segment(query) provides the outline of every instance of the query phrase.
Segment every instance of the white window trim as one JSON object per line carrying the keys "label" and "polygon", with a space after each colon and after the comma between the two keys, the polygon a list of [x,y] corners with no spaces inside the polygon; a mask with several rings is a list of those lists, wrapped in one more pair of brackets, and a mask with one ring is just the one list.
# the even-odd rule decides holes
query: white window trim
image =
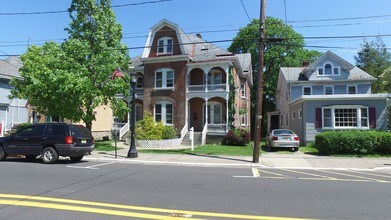
{"label": "white window trim", "polygon": [[[334,94],[334,86],[332,85],[328,85],[330,86],[324,86],[324,95],[330,95]],[[326,94],[326,88],[331,88],[331,92],[332,90],[331,94]]]}
{"label": "white window trim", "polygon": [[296,112],[294,111],[292,111],[292,119],[296,119]]}
{"label": "white window trim", "polygon": [[[154,88],[155,90],[159,90],[174,89],[175,77],[175,73],[173,69],[167,68],[162,68],[155,71],[154,84]],[[171,87],[167,87],[167,73],[168,71],[172,71],[173,73],[173,86]],[[156,84],[156,77],[158,72],[162,72],[162,87],[157,87]]]}
{"label": "white window trim", "polygon": [[247,126],[247,113],[243,114],[241,116],[241,126]]}
{"label": "white window trim", "polygon": [[312,95],[312,86],[303,86],[302,93],[304,96],[305,94],[304,95],[305,88],[310,88],[310,95]]}
{"label": "white window trim", "polygon": [[[340,105],[336,106],[332,106],[322,107],[322,128],[325,129],[369,129],[369,123],[370,125],[369,118],[369,108],[368,106],[358,105]],[[357,118],[356,120],[357,126],[353,127],[354,126],[340,126],[336,127],[335,124],[335,109],[356,109],[357,111]],[[324,109],[331,109],[331,127],[325,127],[324,124]],[[367,110],[367,126],[361,126],[361,110],[362,108],[366,108]]]}
{"label": "white window trim", "polygon": [[303,114],[302,113],[302,109],[299,109],[298,112],[298,119],[302,119]]}
{"label": "white window trim", "polygon": [[355,93],[353,94],[358,94],[358,88],[357,84],[348,84],[346,87],[346,94],[350,95],[348,94],[350,94],[349,91],[349,87],[355,87]]}
{"label": "white window trim", "polygon": [[[339,76],[341,73],[341,67],[339,66],[337,66],[330,62],[325,62],[322,67],[317,67],[316,73],[317,71],[317,76],[324,77],[335,76]],[[332,65],[331,66],[331,74],[327,75],[326,76],[325,72],[326,74],[325,67],[328,64]],[[334,69],[337,68],[338,70],[338,74],[335,74]],[[319,74],[319,69],[322,69],[323,74]]]}
{"label": "white window trim", "polygon": [[246,87],[245,83],[242,83],[240,84],[241,86],[240,90],[241,88],[241,98],[244,98],[245,100],[246,96]]}
{"label": "white window trim", "polygon": [[[174,103],[171,101],[159,101],[154,104],[153,112],[154,116],[154,121],[156,118],[156,105],[158,104],[162,105],[161,114],[161,122],[165,125],[174,125]],[[167,121],[166,115],[167,117],[167,110],[166,112],[167,106],[166,108],[167,104],[171,104],[172,106],[172,123],[169,124],[165,121]],[[155,122],[157,122],[156,120]]]}
{"label": "white window trim", "polygon": [[[157,54],[173,54],[173,38],[169,37],[163,37],[159,39],[158,38],[157,45]],[[163,40],[163,52],[159,52],[159,41],[160,41]],[[168,46],[168,40],[172,40],[171,50],[172,50],[171,52],[167,52]]]}

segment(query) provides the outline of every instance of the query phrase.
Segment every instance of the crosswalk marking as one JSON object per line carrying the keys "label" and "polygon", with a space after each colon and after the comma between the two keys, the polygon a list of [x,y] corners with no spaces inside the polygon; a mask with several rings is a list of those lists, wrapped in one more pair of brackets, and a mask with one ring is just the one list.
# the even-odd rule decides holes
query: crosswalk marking
{"label": "crosswalk marking", "polygon": [[334,171],[319,170],[322,172],[324,172],[334,174],[345,176],[353,177],[358,178],[370,180],[377,182],[381,182],[386,183],[384,182],[388,182],[390,181],[386,181],[372,178],[364,177],[350,174],[342,173],[332,172]]}

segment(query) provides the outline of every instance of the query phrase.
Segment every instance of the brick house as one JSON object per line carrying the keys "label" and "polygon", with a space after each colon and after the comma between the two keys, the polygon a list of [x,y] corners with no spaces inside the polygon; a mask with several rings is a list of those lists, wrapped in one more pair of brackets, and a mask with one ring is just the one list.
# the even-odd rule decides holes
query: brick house
{"label": "brick house", "polygon": [[[151,28],[142,55],[133,59],[130,64],[130,70],[138,75],[136,94],[136,118],[140,119],[145,111],[151,113],[156,121],[161,121],[166,125],[172,125],[182,137],[190,128],[194,127],[195,132],[199,132],[205,135],[225,135],[229,128],[229,123],[233,123],[235,127],[250,129],[250,88],[252,84],[251,54],[232,54],[204,40],[201,35],[186,34],[178,25],[166,20],[162,20]],[[121,130],[126,131],[128,127],[128,122]],[[231,109],[235,109],[235,114]]]}

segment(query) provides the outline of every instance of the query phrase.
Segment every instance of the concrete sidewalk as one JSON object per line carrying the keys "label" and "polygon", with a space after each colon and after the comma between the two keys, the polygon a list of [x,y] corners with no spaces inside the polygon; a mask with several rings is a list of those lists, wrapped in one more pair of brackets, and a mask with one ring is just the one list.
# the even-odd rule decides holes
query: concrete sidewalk
{"label": "concrete sidewalk", "polygon": [[339,157],[317,156],[305,154],[301,152],[297,152],[290,154],[283,154],[276,152],[270,152],[262,154],[259,159],[259,163],[252,163],[252,156],[236,156],[214,155],[179,154],[138,153],[138,158],[126,158],[128,147],[117,151],[117,158],[115,158],[115,152],[113,151],[106,152],[94,150],[91,155],[86,155],[84,159],[92,161],[94,160],[101,161],[115,161],[123,163],[162,165],[193,166],[214,167],[261,168],[287,168],[310,169],[348,169],[371,170],[386,170],[391,172],[391,158],[349,158]]}

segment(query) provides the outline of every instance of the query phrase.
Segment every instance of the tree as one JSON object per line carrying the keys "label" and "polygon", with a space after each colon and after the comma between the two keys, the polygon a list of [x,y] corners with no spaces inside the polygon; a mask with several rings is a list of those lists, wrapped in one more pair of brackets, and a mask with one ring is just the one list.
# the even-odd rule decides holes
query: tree
{"label": "tree", "polygon": [[12,79],[11,84],[16,88],[11,92],[13,96],[27,99],[31,105],[43,114],[54,115],[77,121],[83,121],[90,130],[95,119],[94,109],[98,106],[111,103],[115,111],[119,114],[123,113],[127,108],[124,102],[117,101],[113,95],[120,93],[128,95],[128,85],[122,80],[111,80],[110,76],[117,67],[127,70],[129,59],[126,45],[121,43],[122,33],[122,26],[116,22],[115,15],[111,9],[110,0],[73,0],[69,9],[71,21],[69,27],[65,29],[69,34],[69,38],[59,45],[53,42],[48,42],[41,46],[30,46],[26,53],[21,56],[24,66],[20,69],[21,79]]}
{"label": "tree", "polygon": [[379,78],[376,82],[372,84],[372,92],[376,93],[381,91],[382,79],[378,77],[389,67],[391,66],[391,55],[387,50],[386,46],[381,38],[377,36],[376,40],[369,42],[365,40],[360,51],[359,51],[357,56],[354,57],[356,61],[356,66],[362,69],[367,72],[374,77]]}
{"label": "tree", "polygon": [[[266,113],[275,109],[275,105],[272,98],[276,92],[279,70],[280,67],[294,67],[301,66],[302,61],[313,61],[322,54],[316,51],[312,51],[304,49],[305,43],[303,37],[279,19],[267,16],[265,34],[266,40],[264,60],[264,83],[263,114],[263,118],[266,118]],[[228,50],[233,53],[251,53],[252,62],[254,86],[251,91],[252,112],[254,112],[255,102],[255,93],[258,82],[259,52],[258,40],[259,38],[259,19],[255,19],[249,24],[245,28],[241,28],[238,34],[234,39]],[[267,125],[267,121],[263,119],[263,135],[265,135]],[[253,113],[251,117],[255,117]]]}

